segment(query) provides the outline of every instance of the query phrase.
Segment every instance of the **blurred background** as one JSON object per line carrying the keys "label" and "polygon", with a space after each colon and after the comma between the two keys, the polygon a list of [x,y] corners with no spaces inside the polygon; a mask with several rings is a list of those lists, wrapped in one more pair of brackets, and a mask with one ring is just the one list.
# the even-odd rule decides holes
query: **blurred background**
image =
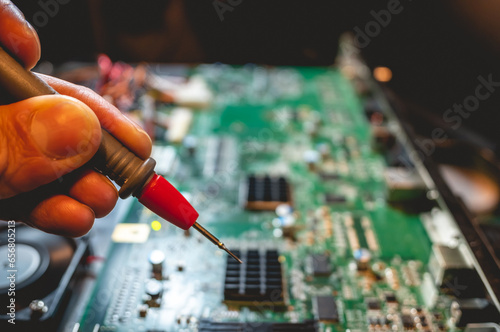
{"label": "blurred background", "polygon": [[[259,64],[319,66],[330,65],[334,62],[338,46],[338,36],[345,31],[353,32],[360,42],[365,59],[371,67],[384,66],[392,69],[392,79],[387,85],[410,102],[422,107],[440,122],[445,111],[474,92],[479,83],[478,76],[486,78],[491,75],[493,81],[500,82],[500,1],[472,2],[464,0],[414,1],[302,1],[222,0],[206,1],[184,0],[149,0],[140,2],[128,0],[93,0],[81,1],[59,0],[14,0],[38,31],[42,46],[42,60],[58,64],[70,61],[95,61],[97,53],[105,53],[115,61],[137,62],[141,61],[178,63],[221,62],[233,64],[255,63]],[[478,110],[465,119],[457,135],[470,131],[474,135],[469,138],[487,146],[496,152],[500,136],[499,123],[500,90],[480,103]],[[422,124],[422,133],[426,134],[426,125]],[[394,12],[388,17],[381,12],[390,13]]]}

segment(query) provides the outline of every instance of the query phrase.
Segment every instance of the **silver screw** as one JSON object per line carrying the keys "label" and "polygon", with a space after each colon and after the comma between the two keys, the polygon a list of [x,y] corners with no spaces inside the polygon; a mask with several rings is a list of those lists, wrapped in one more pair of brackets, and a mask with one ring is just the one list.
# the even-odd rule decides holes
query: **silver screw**
{"label": "silver screw", "polygon": [[29,306],[30,309],[33,316],[34,315],[40,316],[42,315],[48,311],[48,308],[42,300],[38,300],[38,299],[32,301]]}

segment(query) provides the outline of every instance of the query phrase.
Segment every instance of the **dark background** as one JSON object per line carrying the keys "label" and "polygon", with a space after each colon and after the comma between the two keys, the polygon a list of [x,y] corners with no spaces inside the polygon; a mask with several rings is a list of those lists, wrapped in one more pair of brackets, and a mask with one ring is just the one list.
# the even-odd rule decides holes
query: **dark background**
{"label": "dark background", "polygon": [[[389,1],[297,1],[227,0],[220,3],[231,6],[232,10],[224,12],[222,22],[212,1],[190,0],[151,1],[109,0],[91,0],[85,1],[65,0],[66,4],[60,4],[55,0],[18,0],[14,1],[36,28],[40,36],[42,47],[42,60],[60,63],[72,60],[93,61],[98,53],[103,52],[110,55],[112,59],[137,62],[143,60],[165,62],[201,62],[250,63],[281,65],[328,65],[333,64],[337,50],[338,36],[345,31],[354,31],[355,27],[364,30],[367,23],[374,20],[372,12],[387,9]],[[439,120],[445,111],[474,93],[480,75],[486,78],[491,74],[494,81],[500,82],[500,55],[494,43],[479,38],[467,18],[454,10],[454,4],[445,0],[425,1],[400,0],[400,5],[403,9],[398,15],[392,15],[390,23],[361,50],[370,67],[387,66],[393,70],[393,79],[388,85],[405,99],[430,111]],[[489,99],[481,102],[479,109],[470,116],[459,130],[466,128],[487,139],[495,146],[500,140],[500,123],[500,88]],[[44,9],[42,4],[52,4],[52,14],[44,25],[34,23],[35,15]],[[155,43],[141,43],[148,36],[159,41],[165,36],[164,50],[158,49]],[[184,52],[175,52],[183,47]],[[431,130],[431,126],[422,132]]]}

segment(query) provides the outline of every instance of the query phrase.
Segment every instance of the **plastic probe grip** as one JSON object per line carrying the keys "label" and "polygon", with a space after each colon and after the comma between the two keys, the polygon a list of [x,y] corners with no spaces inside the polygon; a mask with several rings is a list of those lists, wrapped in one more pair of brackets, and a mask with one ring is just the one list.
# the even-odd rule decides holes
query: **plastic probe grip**
{"label": "plastic probe grip", "polygon": [[[124,146],[110,134],[106,131],[102,129],[102,138],[99,149],[91,162],[95,169],[101,172],[121,186],[119,193],[121,198],[125,198],[131,195],[138,196],[142,191],[144,185],[152,178],[156,162],[151,158],[143,160],[138,157]],[[0,85],[2,89],[8,96],[11,102],[19,101],[33,97],[43,95],[58,94],[55,90],[37,76],[24,68],[0,46]]]}
{"label": "plastic probe grip", "polygon": [[122,199],[132,196],[139,197],[144,187],[152,178],[155,174],[154,169],[156,162],[152,157],[143,161],[106,131],[102,129],[102,139],[99,148],[91,162],[95,169],[100,171],[114,181],[120,186],[119,195]]}
{"label": "plastic probe grip", "polygon": [[174,188],[168,181],[159,175],[155,174],[152,178],[144,187],[143,191],[138,198],[140,203],[141,203],[155,213],[180,228],[186,230],[190,228],[196,221],[199,215],[198,213],[181,193]]}

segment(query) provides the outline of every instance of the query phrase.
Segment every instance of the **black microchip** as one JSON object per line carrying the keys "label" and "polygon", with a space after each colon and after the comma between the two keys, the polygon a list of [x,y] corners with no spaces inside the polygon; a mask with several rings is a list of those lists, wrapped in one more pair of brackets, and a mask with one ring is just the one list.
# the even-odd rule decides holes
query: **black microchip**
{"label": "black microchip", "polygon": [[226,302],[252,305],[257,302],[262,303],[272,303],[277,307],[284,305],[284,293],[282,269],[279,260],[279,254],[277,250],[268,250],[264,252],[256,249],[241,252],[237,250],[233,252],[245,262],[241,265],[229,256],[228,256],[226,268],[226,274],[224,282],[224,299]]}
{"label": "black microchip", "polygon": [[347,201],[345,197],[341,195],[328,193],[326,194],[325,195],[325,203],[330,204],[341,204],[346,202]]}
{"label": "black microchip", "polygon": [[[307,321],[303,323],[272,323],[270,332],[317,332],[318,330],[318,326],[317,322],[313,321]],[[248,323],[251,324],[253,323]],[[250,330],[245,330],[248,331]]]}
{"label": "black microchip", "polygon": [[332,267],[331,269],[330,259],[328,255],[322,254],[314,254],[310,256],[309,257],[309,261],[310,269],[313,275],[316,276],[330,276]]}
{"label": "black microchip", "polygon": [[391,293],[387,293],[386,295],[385,293],[385,298],[386,302],[395,303],[397,303],[398,302],[396,297],[395,294]]}
{"label": "black microchip", "polygon": [[219,332],[223,331],[228,332],[318,332],[318,323],[315,321],[307,321],[300,323],[281,323],[259,322],[218,322],[210,320],[202,319],[198,326],[198,332]]}
{"label": "black microchip", "polygon": [[313,298],[313,308],[316,318],[321,321],[332,322],[339,322],[339,315],[337,305],[333,296],[318,296]]}
{"label": "black microchip", "polygon": [[367,299],[366,302],[367,308],[370,310],[379,310],[381,309],[381,305],[379,300],[377,299]]}
{"label": "black microchip", "polygon": [[277,177],[267,175],[263,176],[249,175],[246,182],[247,192],[245,200],[245,208],[249,210],[274,211],[278,205],[285,203],[291,205],[291,200],[290,187],[287,180],[283,176]]}
{"label": "black microchip", "polygon": [[415,323],[411,315],[404,314],[402,315],[401,316],[401,320],[402,324],[405,329],[414,329],[415,327]]}
{"label": "black microchip", "polygon": [[337,173],[320,173],[319,175],[322,180],[327,181],[337,180],[341,178],[340,177]]}

